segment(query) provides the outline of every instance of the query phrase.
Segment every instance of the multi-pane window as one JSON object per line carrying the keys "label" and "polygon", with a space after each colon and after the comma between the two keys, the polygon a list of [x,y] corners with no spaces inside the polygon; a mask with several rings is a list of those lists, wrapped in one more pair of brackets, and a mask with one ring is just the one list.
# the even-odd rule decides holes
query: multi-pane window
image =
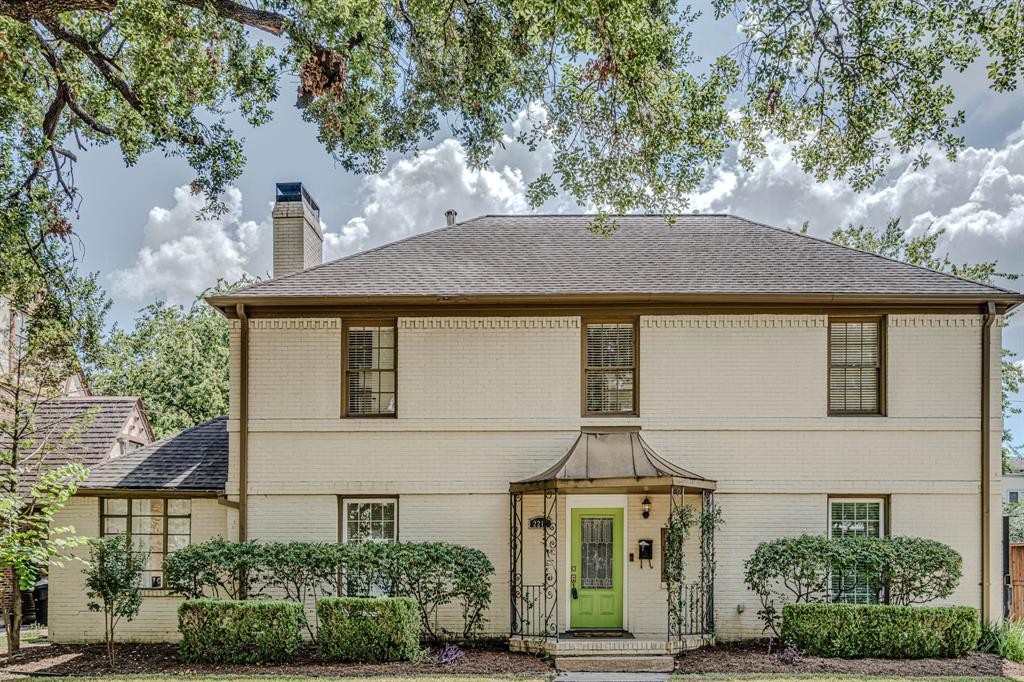
{"label": "multi-pane window", "polygon": [[107,536],[127,534],[132,540],[135,547],[147,553],[147,558],[141,580],[142,588],[161,589],[163,585],[162,562],[166,556],[190,544],[191,530],[191,500],[176,498],[106,498],[102,500],[101,535]]}
{"label": "multi-pane window", "polygon": [[[857,499],[830,499],[829,520],[829,532],[831,537],[866,537],[877,538],[882,537],[884,530],[883,500],[878,499]],[[878,603],[880,594],[879,586],[873,577],[857,569],[832,575],[831,580],[832,600],[840,602],[862,604]]]}
{"label": "multi-pane window", "polygon": [[[396,542],[398,535],[398,509],[397,500],[392,498],[370,499],[355,498],[342,500],[342,541],[347,542],[376,542],[383,543]],[[342,582],[347,596],[372,596],[377,597],[392,594],[392,586],[385,577],[375,572],[372,568],[366,567],[356,572],[347,572]]]}
{"label": "multi-pane window", "polygon": [[343,538],[345,542],[393,542],[397,540],[397,502],[393,499],[350,499],[345,501]]}
{"label": "multi-pane window", "polygon": [[396,330],[394,322],[360,322],[345,325],[344,356],[343,360],[345,389],[345,413],[349,416],[394,416],[396,412]]}
{"label": "multi-pane window", "polygon": [[637,325],[635,320],[618,322],[587,322],[583,325],[585,330],[584,351],[584,398],[586,415],[607,415],[611,414],[628,415],[636,412]]}
{"label": "multi-pane window", "polygon": [[866,319],[830,319],[829,326],[828,410],[830,414],[881,414],[883,409],[883,346],[884,332],[882,318]]}

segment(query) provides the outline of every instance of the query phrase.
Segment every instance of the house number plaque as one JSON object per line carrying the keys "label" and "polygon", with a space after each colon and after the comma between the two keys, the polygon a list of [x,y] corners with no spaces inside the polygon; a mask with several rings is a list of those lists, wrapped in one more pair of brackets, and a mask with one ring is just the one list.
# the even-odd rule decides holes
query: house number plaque
{"label": "house number plaque", "polygon": [[529,528],[533,529],[548,528],[552,526],[551,520],[547,517],[543,516],[537,516],[529,520]]}

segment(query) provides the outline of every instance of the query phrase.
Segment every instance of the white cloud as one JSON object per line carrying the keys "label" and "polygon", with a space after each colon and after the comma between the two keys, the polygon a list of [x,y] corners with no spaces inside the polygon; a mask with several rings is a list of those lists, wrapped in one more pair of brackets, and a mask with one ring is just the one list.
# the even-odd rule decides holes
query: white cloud
{"label": "white cloud", "polygon": [[[530,211],[526,195],[528,182],[551,167],[552,155],[550,145],[542,144],[532,152],[514,141],[515,134],[530,121],[525,111],[510,127],[504,148],[497,150],[491,165],[481,169],[470,169],[463,145],[450,138],[414,157],[397,162],[384,174],[363,179],[353,216],[336,230],[321,222],[324,239],[324,260],[330,260],[444,225],[446,209],[455,208],[461,220],[487,213],[518,213]],[[144,244],[132,266],[114,271],[110,277],[114,293],[135,300],[162,297],[173,302],[187,303],[221,277],[232,280],[246,273],[265,277],[271,267],[272,221],[269,211],[259,222],[242,220],[243,210],[242,193],[233,187],[225,194],[226,214],[203,221],[196,216],[203,206],[203,197],[193,196],[185,185],[174,190],[174,205],[170,208],[154,207],[144,228]],[[540,210],[553,212],[575,207],[570,201],[552,200]]]}
{"label": "white cloud", "polygon": [[186,185],[174,189],[174,204],[171,208],[155,207],[151,209],[144,230],[144,243],[132,266],[112,271],[110,278],[113,292],[134,300],[162,298],[174,303],[188,303],[222,277],[229,280],[238,279],[244,273],[265,274],[270,264],[269,216],[261,222],[242,221],[242,194],[236,187],[229,188],[224,195],[226,210],[224,214],[201,220],[199,214],[205,203],[205,197],[192,194]]}
{"label": "white cloud", "polygon": [[[412,158],[398,161],[386,173],[365,179],[360,192],[360,207],[356,215],[344,224],[338,237],[327,233],[325,257],[329,259],[445,225],[445,210],[456,209],[460,221],[487,213],[522,213],[531,211],[526,195],[529,181],[551,168],[551,149],[543,145],[532,153],[509,137],[504,148],[496,153],[491,165],[481,169],[470,169],[464,147],[455,139],[448,139]],[[570,201],[554,200],[538,209],[543,212],[565,211],[574,207]]]}
{"label": "white cloud", "polygon": [[[769,143],[768,154],[749,171],[736,167],[723,167],[712,176],[704,192],[692,198],[693,207],[702,211],[731,212],[771,224],[797,229],[807,220],[814,234],[825,236],[833,229],[850,223],[883,226],[892,217],[901,217],[903,226],[917,235],[930,227],[947,229],[940,247],[956,261],[997,260],[1005,271],[1024,272],[1024,125],[999,148],[967,148],[955,164],[937,156],[929,167],[915,172],[907,167],[866,193],[856,193],[842,181],[819,183],[801,171],[786,144]],[[489,167],[470,169],[463,146],[451,138],[413,157],[398,161],[384,174],[363,179],[352,216],[336,229],[323,224],[325,261],[444,225],[444,210],[454,207],[462,220],[483,214],[530,212],[526,192],[529,181],[552,168],[552,148],[544,143],[532,152],[513,140],[522,127],[538,121],[523,114],[509,126],[504,148],[498,149]],[[145,241],[134,265],[112,273],[113,291],[136,300],[161,296],[184,303],[221,277],[236,278],[245,273],[266,276],[271,264],[271,219],[268,211],[260,221],[242,220],[242,194],[234,187],[226,193],[227,213],[209,221],[196,219],[203,200],[178,187],[171,208],[153,207],[145,228]],[[580,210],[570,199],[558,197],[539,209],[543,212]]]}
{"label": "white cloud", "polygon": [[774,225],[798,229],[806,220],[815,235],[826,236],[834,229],[852,223],[883,227],[891,217],[898,217],[910,234],[920,234],[929,229],[946,229],[939,248],[955,261],[998,260],[1003,271],[1024,272],[1024,126],[1006,139],[1002,148],[968,147],[954,163],[938,155],[926,169],[914,170],[908,166],[870,191],[855,193],[845,182],[818,182],[801,171],[786,145],[770,143],[768,156],[756,164],[753,170],[729,169],[717,171],[705,192],[695,197],[692,205],[703,211],[731,212]]}

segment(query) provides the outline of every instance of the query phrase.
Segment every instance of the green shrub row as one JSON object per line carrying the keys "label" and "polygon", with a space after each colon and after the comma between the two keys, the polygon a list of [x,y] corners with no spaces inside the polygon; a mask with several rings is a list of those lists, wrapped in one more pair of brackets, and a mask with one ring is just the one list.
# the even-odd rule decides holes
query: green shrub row
{"label": "green shrub row", "polygon": [[[292,661],[302,646],[300,631],[305,621],[303,605],[289,601],[197,599],[184,601],[178,608],[178,622],[181,633],[180,652],[184,661],[192,663],[283,663]],[[321,621],[317,645],[322,657],[330,661],[381,662],[414,660],[420,653],[420,611],[415,600],[408,598],[327,598],[316,601],[316,611]]]}
{"label": "green shrub row", "polygon": [[[759,544],[745,564],[745,583],[760,599],[762,606],[758,613],[765,625],[764,629],[778,635],[778,621],[782,605],[786,603],[844,601],[844,591],[871,592],[878,601],[898,605],[918,604],[949,597],[956,588],[962,575],[962,559],[959,553],[948,545],[932,540],[908,537],[873,538],[859,537],[828,538],[820,536],[804,535],[793,538],[781,538]],[[832,580],[836,575],[845,577],[842,582]]]}
{"label": "green shrub row", "polygon": [[374,662],[414,660],[420,649],[420,618],[418,605],[415,600],[408,598],[326,598],[318,601],[316,607],[320,623],[318,646],[321,656],[327,661],[347,661]]}
{"label": "green shrub row", "polygon": [[[351,544],[313,543],[233,543],[218,539],[177,550],[164,563],[165,586],[173,593],[189,599],[205,598],[253,599],[276,596],[299,603],[308,603],[327,596],[385,596],[414,598],[418,606],[422,631],[427,638],[437,640],[446,637],[470,638],[479,635],[485,622],[484,615],[491,602],[491,584],[494,568],[487,556],[477,549],[445,543],[373,543]],[[450,633],[436,630],[437,609],[452,603],[460,609],[463,621],[461,631]],[[307,623],[311,637],[315,631],[314,623]]]}
{"label": "green shrub row", "polygon": [[180,652],[185,662],[224,663],[279,663],[291,661],[302,646],[300,630],[305,621],[303,606],[297,603],[281,601],[198,599],[185,601],[178,607],[178,626],[181,633]]}
{"label": "green shrub row", "polygon": [[786,605],[783,609],[782,640],[811,655],[848,658],[878,657],[894,658],[957,657],[973,650],[978,643],[981,632],[978,611],[968,607],[919,607],[905,606],[802,603]]}

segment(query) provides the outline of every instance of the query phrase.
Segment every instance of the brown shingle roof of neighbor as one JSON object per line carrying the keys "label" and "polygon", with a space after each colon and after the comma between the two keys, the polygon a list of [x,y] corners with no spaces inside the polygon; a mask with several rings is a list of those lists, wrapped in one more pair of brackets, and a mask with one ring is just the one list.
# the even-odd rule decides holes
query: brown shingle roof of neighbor
{"label": "brown shingle roof of neighbor", "polygon": [[172,490],[218,492],[223,490],[227,479],[228,459],[228,436],[226,428],[227,417],[219,417],[181,432],[175,435],[129,452],[94,468],[86,482],[82,485],[82,489],[114,489],[168,491]]}
{"label": "brown shingle roof of neighbor", "polygon": [[[55,467],[74,462],[90,468],[107,459],[116,444],[116,440],[136,406],[142,409],[139,397],[90,397],[63,398],[38,404],[33,414],[35,448],[46,447],[45,466]],[[22,493],[26,492],[35,480],[35,476],[23,476],[20,481]],[[74,435],[61,442],[73,430]],[[44,439],[53,445],[42,445]],[[86,427],[86,420],[91,414],[91,420]]]}
{"label": "brown shingle roof of neighbor", "polygon": [[386,297],[443,297],[617,295],[629,296],[686,295],[732,295],[749,299],[765,295],[802,295],[927,297],[1024,299],[1016,292],[985,285],[730,215],[694,214],[677,216],[671,226],[659,215],[629,215],[616,217],[618,228],[609,238],[588,231],[593,215],[488,215],[414,236],[286,276],[276,278],[209,299],[212,304],[295,302],[302,298],[379,299]]}

